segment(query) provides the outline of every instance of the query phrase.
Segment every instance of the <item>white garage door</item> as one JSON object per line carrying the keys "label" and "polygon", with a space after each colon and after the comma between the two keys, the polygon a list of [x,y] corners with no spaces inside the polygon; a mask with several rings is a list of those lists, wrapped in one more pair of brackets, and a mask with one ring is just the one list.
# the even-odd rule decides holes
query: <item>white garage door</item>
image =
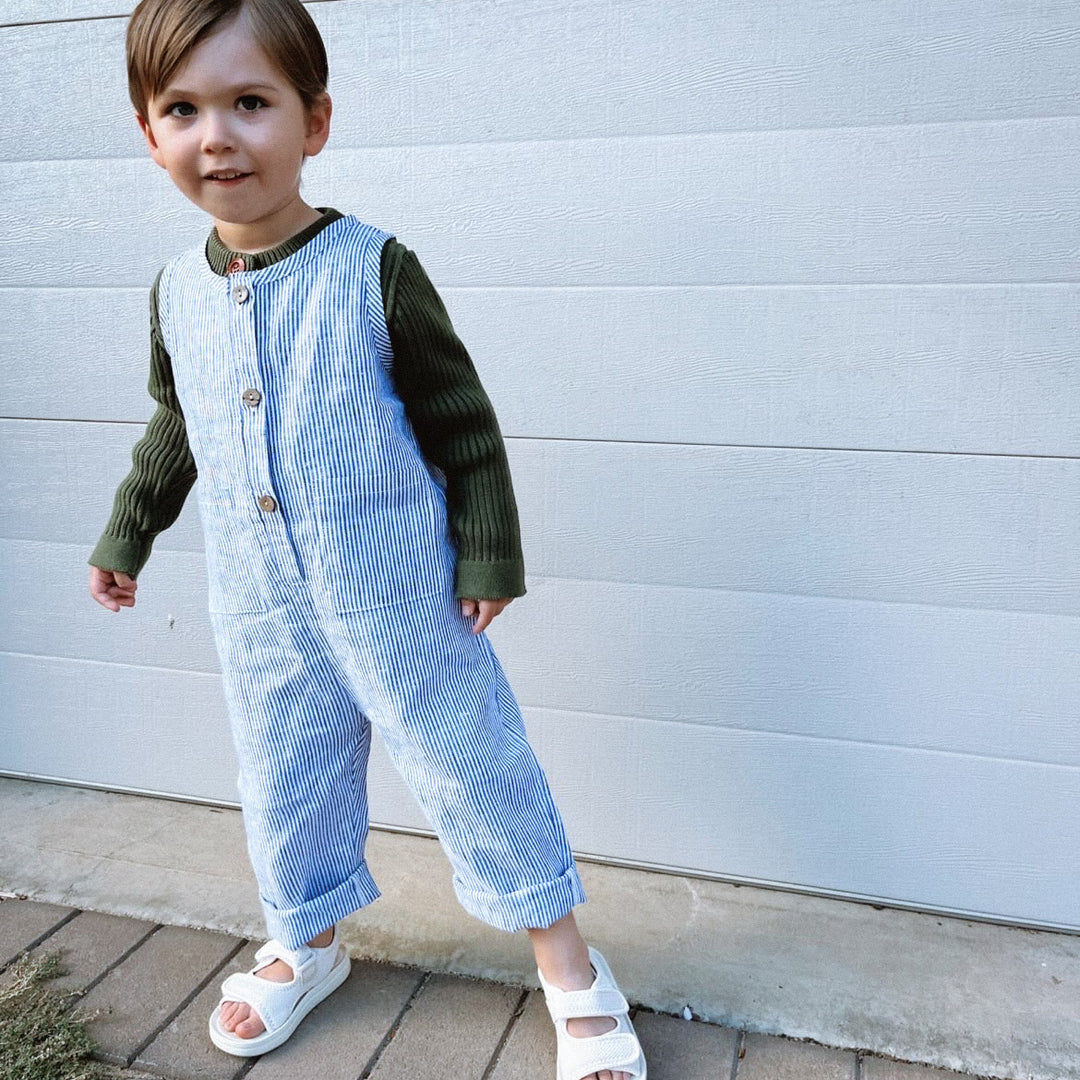
{"label": "white garage door", "polygon": [[[491,629],[578,851],[602,858],[975,917],[1080,930],[1075,888],[1080,860],[1080,396],[1077,392],[1080,12],[1073,2],[720,2],[504,4],[342,0],[310,7],[329,43],[335,126],[327,151],[306,165],[304,196],[391,229],[421,256],[472,353],[507,434],[525,541],[528,592]],[[9,0],[0,37],[6,55],[0,308],[3,584],[0,772],[236,803],[235,768],[206,614],[204,570],[194,497],[142,573],[138,607],[114,617],[88,600],[85,563],[152,404],[146,394],[146,292],[160,263],[208,228],[146,156],[124,95],[122,2],[68,0],[47,23],[29,0]],[[373,818],[396,827],[424,828],[423,817],[381,756],[372,764]]]}

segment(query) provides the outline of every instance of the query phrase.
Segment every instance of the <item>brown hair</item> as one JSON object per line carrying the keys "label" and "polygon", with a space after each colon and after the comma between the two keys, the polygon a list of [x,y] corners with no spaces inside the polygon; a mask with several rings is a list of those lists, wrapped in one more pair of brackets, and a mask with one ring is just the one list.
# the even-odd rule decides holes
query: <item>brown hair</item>
{"label": "brown hair", "polygon": [[243,12],[259,45],[296,88],[306,108],[311,109],[317,96],[327,90],[328,65],[324,43],[312,18],[299,0],[141,0],[128,22],[126,37],[129,95],[138,113],[147,118],[148,100],[163,91],[192,49],[223,23]]}

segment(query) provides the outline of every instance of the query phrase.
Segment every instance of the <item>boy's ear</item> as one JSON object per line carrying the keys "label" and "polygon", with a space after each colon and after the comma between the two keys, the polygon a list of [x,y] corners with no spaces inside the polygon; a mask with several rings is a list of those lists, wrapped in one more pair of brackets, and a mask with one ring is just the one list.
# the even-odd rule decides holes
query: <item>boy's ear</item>
{"label": "boy's ear", "polygon": [[318,97],[307,113],[307,130],[304,145],[304,156],[309,157],[318,154],[325,145],[329,135],[332,109],[332,102],[329,93],[323,92]]}
{"label": "boy's ear", "polygon": [[166,167],[159,147],[154,136],[148,120],[140,113],[136,112],[137,120],[146,139],[151,157],[160,167]]}

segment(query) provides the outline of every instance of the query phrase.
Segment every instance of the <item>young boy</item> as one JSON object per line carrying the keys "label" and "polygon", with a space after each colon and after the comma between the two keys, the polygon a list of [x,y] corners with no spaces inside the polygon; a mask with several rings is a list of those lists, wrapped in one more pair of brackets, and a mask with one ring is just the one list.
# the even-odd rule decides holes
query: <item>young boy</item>
{"label": "young boy", "polygon": [[90,593],[112,611],[135,605],[136,581],[157,534],[174,522],[196,477],[206,546],[210,612],[240,771],[238,782],[249,849],[271,940],[258,951],[254,970],[228,976],[208,1029],[216,1046],[250,1057],[278,1046],[350,970],[335,922],[380,895],[362,857],[368,825],[364,776],[372,722],[435,828],[454,868],[454,888],[466,911],[503,930],[527,929],[558,1038],[558,1080],[646,1080],[645,1061],[621,994],[602,955],[581,940],[571,908],[585,898],[558,812],[528,741],[516,701],[483,629],[524,587],[517,516],[502,439],[487,397],[437,295],[411,252],[385,232],[330,208],[312,208],[298,194],[302,162],[325,146],[331,113],[324,44],[300,0],[142,0],[130,19],[127,44],[131,96],[152,157],[188,198],[215,218],[210,238],[169,261],[151,290],[151,393],[159,404],[115,498],[112,517],[91,558]]}

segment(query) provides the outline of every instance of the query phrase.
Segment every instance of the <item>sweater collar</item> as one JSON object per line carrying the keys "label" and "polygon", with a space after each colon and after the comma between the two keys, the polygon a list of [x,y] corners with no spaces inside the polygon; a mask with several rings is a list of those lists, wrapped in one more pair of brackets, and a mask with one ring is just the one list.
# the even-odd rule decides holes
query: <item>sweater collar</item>
{"label": "sweater collar", "polygon": [[316,207],[322,217],[274,247],[255,253],[233,251],[224,245],[215,226],[211,232],[206,243],[205,254],[210,267],[217,275],[226,276],[231,262],[242,257],[247,271],[260,270],[289,256],[297,251],[332,222],[343,215],[332,207]]}

